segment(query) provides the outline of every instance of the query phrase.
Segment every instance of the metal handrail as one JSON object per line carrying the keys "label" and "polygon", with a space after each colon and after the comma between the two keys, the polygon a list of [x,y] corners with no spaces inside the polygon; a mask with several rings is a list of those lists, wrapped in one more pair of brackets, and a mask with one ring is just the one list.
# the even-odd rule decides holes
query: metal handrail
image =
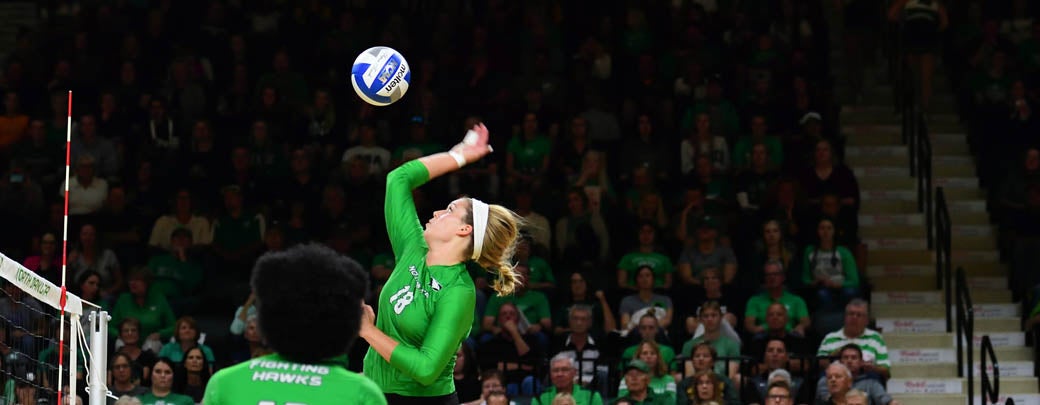
{"label": "metal handrail", "polygon": [[[984,402],[992,404],[998,402],[1000,391],[1000,380],[999,365],[989,335],[983,335],[980,348],[980,371],[981,393]],[[987,358],[989,358],[992,364],[992,383],[986,366],[987,364]]]}
{"label": "metal handrail", "polygon": [[932,171],[932,145],[926,121],[923,118],[919,106],[915,106],[915,113],[918,129],[915,135],[917,143],[916,151],[918,206],[918,211],[925,214],[927,238],[927,245],[929,249],[934,249],[935,245],[933,230],[933,203],[932,186],[933,182]]}
{"label": "metal handrail", "polygon": [[959,377],[966,377],[968,393],[968,405],[974,405],[974,306],[971,298],[963,267],[958,267],[956,271],[955,293],[956,303],[956,317],[957,323],[956,327],[957,363]]}
{"label": "metal handrail", "polygon": [[947,203],[943,187],[937,187],[935,191],[934,232],[935,242],[935,264],[936,286],[937,290],[944,290],[944,298],[946,321],[946,332],[953,332],[954,327],[952,309],[953,300],[952,269],[952,227]]}

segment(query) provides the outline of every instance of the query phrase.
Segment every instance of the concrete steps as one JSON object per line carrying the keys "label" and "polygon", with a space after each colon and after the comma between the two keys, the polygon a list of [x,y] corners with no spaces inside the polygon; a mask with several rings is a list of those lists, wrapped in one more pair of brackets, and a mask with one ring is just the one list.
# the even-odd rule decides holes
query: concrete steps
{"label": "concrete steps", "polygon": [[[963,394],[968,392],[967,380],[959,378],[935,378],[931,379],[919,378],[893,378],[888,381],[886,388],[890,394]],[[1020,377],[1001,377],[1000,382],[1001,393],[1029,393],[1036,390],[1037,386],[1035,379]],[[981,392],[981,379],[975,378],[975,393]]]}
{"label": "concrete steps", "polygon": [[[888,345],[893,377],[888,383],[889,393],[904,404],[925,405],[965,404],[968,399],[967,380],[958,377],[955,334],[946,333],[946,308],[943,291],[936,288],[935,252],[928,250],[925,214],[918,211],[917,179],[910,176],[910,150],[902,143],[901,116],[892,109],[892,85],[867,83],[859,105],[843,107],[840,116],[843,134],[847,140],[845,162],[854,172],[860,185],[862,202],[859,214],[860,236],[868,248],[866,273],[874,288],[871,296],[872,314]],[[977,368],[980,358],[977,348],[984,334],[990,336],[1000,367],[1001,393],[1015,398],[1017,405],[1025,403],[1040,405],[1037,380],[1033,375],[1033,351],[1024,345],[1025,334],[1021,331],[1020,306],[1012,303],[1007,288],[1006,269],[996,249],[996,234],[987,211],[985,190],[980,189],[975,164],[956,110],[956,99],[948,89],[936,89],[928,119],[932,153],[932,187],[944,187],[952,223],[952,265],[965,269],[973,301],[975,322],[974,364],[964,366]],[[980,395],[980,382],[976,376],[975,396]]]}
{"label": "concrete steps", "polygon": [[[934,289],[928,290],[886,290],[882,288],[875,288],[871,295],[871,301],[874,305],[883,304],[905,305],[912,306],[927,304],[942,304],[944,299],[943,292]],[[973,304],[1005,304],[1010,302],[1009,291],[982,290],[972,290],[972,296]],[[875,279],[875,284],[879,281]]]}

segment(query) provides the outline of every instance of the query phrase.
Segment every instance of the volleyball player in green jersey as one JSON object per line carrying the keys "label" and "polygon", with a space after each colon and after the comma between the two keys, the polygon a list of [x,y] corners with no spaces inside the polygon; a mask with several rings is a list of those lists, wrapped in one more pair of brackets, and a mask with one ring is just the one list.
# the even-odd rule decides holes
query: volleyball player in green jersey
{"label": "volleyball player in green jersey", "polygon": [[309,244],[294,247],[284,251],[265,254],[255,264],[251,282],[254,293],[259,327],[264,339],[275,350],[274,354],[255,358],[217,372],[208,382],[203,400],[206,405],[322,405],[342,404],[361,405],[384,405],[387,401],[378,386],[364,376],[347,370],[345,356],[358,334],[368,283],[367,273],[358,263],[322,245]]}
{"label": "volleyball player in green jersey", "polygon": [[431,180],[476,161],[491,152],[486,127],[479,123],[467,134],[465,140],[447,152],[431,155],[405,163],[387,175],[385,221],[396,264],[378,299],[378,317],[366,304],[360,334],[371,346],[364,360],[364,374],[373,380],[385,393],[390,404],[458,404],[453,375],[455,354],[474,322],[475,288],[465,266],[466,261],[473,260],[483,268],[499,273],[493,288],[504,296],[513,291],[517,278],[510,263],[521,220],[519,216],[504,207],[487,204],[473,198],[460,198],[453,201],[444,209],[436,211],[424,228],[417,217],[412,190]]}

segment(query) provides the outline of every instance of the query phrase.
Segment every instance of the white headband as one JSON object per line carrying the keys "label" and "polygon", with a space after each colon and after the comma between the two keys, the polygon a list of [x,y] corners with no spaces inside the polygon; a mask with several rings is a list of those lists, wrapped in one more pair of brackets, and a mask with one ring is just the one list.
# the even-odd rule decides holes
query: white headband
{"label": "white headband", "polygon": [[471,206],[471,212],[473,219],[473,234],[474,247],[472,257],[473,260],[477,260],[481,254],[483,241],[486,231],[489,213],[489,205],[475,198],[470,198]]}

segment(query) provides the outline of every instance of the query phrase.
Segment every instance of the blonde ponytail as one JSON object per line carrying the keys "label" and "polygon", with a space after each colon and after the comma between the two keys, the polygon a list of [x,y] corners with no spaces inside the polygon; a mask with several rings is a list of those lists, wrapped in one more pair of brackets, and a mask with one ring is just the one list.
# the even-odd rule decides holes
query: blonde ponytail
{"label": "blonde ponytail", "polygon": [[[487,224],[479,257],[474,260],[478,265],[497,276],[492,286],[499,296],[506,296],[512,294],[520,282],[518,275],[514,269],[515,264],[511,262],[519,236],[519,231],[525,221],[519,215],[500,205],[489,203]],[[472,211],[469,219],[472,223]]]}

